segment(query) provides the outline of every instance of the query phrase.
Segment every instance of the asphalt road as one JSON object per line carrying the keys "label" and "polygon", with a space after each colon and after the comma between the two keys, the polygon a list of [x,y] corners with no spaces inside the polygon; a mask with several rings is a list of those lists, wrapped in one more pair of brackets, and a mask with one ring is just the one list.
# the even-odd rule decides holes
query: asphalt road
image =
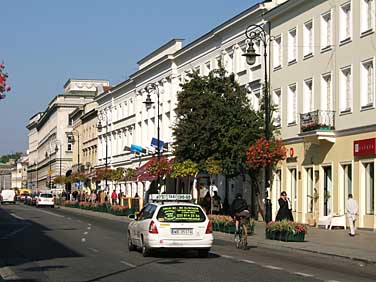
{"label": "asphalt road", "polygon": [[158,252],[145,259],[139,252],[128,252],[126,242],[126,233],[127,223],[120,220],[111,220],[79,213],[74,210],[29,207],[22,204],[0,206],[0,280],[11,281],[67,281],[71,282],[86,281],[125,281],[182,282],[203,281],[207,282],[277,281],[376,281],[376,271],[374,266],[337,258],[286,250],[262,248],[250,243],[249,251],[238,250],[228,241],[216,240],[209,258],[199,258],[195,252]]}

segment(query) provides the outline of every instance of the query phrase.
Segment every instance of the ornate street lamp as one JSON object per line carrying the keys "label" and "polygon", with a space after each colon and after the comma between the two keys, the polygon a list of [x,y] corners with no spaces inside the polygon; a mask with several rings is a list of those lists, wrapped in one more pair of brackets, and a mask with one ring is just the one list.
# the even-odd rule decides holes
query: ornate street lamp
{"label": "ornate street lamp", "polygon": [[[146,85],[145,90],[147,93],[147,97],[145,101],[143,102],[148,110],[154,103],[151,99],[151,94],[156,94],[157,98],[157,155],[158,163],[159,163],[161,155],[160,144],[160,124],[159,120],[160,112],[160,105],[159,98],[160,98],[158,85],[154,83],[148,83],[150,84]],[[157,182],[157,186],[159,190],[160,179],[158,175]]]}
{"label": "ornate street lamp", "polygon": [[[253,66],[256,62],[256,58],[262,55],[256,53],[254,46],[255,42],[258,41],[262,42],[264,51],[263,53],[264,63],[264,100],[265,122],[265,139],[269,142],[271,135],[270,123],[271,119],[270,102],[270,95],[268,87],[267,58],[267,46],[269,41],[270,43],[270,38],[264,29],[261,25],[249,25],[244,33],[249,40],[248,47],[245,54],[242,55],[246,57],[247,64]],[[268,198],[267,188],[270,187],[270,165],[265,166],[265,176],[264,180],[265,184],[265,221],[269,223],[272,219],[271,217],[272,211],[272,206],[271,202]]]}

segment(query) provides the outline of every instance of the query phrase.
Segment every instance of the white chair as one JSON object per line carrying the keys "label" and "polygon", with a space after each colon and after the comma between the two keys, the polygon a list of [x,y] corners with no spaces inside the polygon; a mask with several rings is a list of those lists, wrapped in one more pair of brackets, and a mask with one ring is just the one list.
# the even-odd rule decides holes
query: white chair
{"label": "white chair", "polygon": [[331,220],[333,216],[331,215],[327,216],[323,216],[319,217],[318,221],[317,226],[325,226],[325,229],[329,229],[328,228],[331,224]]}
{"label": "white chair", "polygon": [[344,227],[344,230],[346,230],[346,215],[333,215],[333,217],[331,218],[329,230],[334,226]]}

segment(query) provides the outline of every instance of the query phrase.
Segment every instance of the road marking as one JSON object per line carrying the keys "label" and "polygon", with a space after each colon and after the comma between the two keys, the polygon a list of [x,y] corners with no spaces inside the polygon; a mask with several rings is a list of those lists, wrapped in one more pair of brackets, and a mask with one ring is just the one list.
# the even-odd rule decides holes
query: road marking
{"label": "road marking", "polygon": [[73,219],[69,217],[66,219],[70,220]]}
{"label": "road marking", "polygon": [[88,230],[92,230],[91,229],[90,225],[89,227],[87,227]]}
{"label": "road marking", "polygon": [[120,263],[121,263],[128,266],[132,268],[135,268],[136,266],[132,264],[125,261],[120,261]]}
{"label": "road marking", "polygon": [[294,272],[294,274],[305,277],[314,277],[314,275],[300,272]]}
{"label": "road marking", "polygon": [[85,230],[84,235],[87,235],[89,233],[86,231]]}
{"label": "road marking", "polygon": [[86,238],[82,238],[81,241],[82,242],[86,242]]}
{"label": "road marking", "polygon": [[19,216],[13,213],[10,213],[10,215],[17,219],[21,220],[25,220],[25,218]]}
{"label": "road marking", "polygon": [[14,236],[18,233],[22,231],[30,225],[25,225],[9,233],[4,235],[1,238],[0,236],[0,240],[9,239]]}
{"label": "road marking", "polygon": [[100,251],[94,248],[87,248],[90,250],[96,253],[100,253],[98,252]]}
{"label": "road marking", "polygon": [[256,264],[256,262],[249,260],[241,260],[239,261],[251,264]]}
{"label": "road marking", "polygon": [[232,256],[225,255],[217,254],[224,258],[230,259],[234,259],[234,257]]}
{"label": "road marking", "polygon": [[88,226],[91,226],[90,222],[89,224],[88,222]]}
{"label": "road marking", "polygon": [[8,280],[17,280],[20,278],[9,268],[11,267],[4,267],[0,268],[0,276],[3,278],[1,279]]}
{"label": "road marking", "polygon": [[57,214],[56,214],[52,212],[45,211],[40,209],[37,210],[40,212],[41,212],[54,216],[62,218],[64,218],[64,216]]}
{"label": "road marking", "polygon": [[263,266],[266,268],[276,270],[283,270],[283,268],[278,267],[269,265],[265,265],[267,266]]}

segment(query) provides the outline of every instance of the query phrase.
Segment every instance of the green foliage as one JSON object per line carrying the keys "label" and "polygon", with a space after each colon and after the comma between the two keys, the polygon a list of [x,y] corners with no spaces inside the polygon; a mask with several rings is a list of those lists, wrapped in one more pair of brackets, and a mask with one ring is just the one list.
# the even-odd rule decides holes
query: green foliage
{"label": "green foliage", "polygon": [[253,110],[250,105],[246,90],[235,81],[234,75],[226,75],[226,70],[222,69],[210,71],[209,76],[200,76],[195,72],[190,75],[191,81],[181,85],[182,91],[178,93],[178,104],[176,110],[177,121],[173,129],[175,140],[173,145],[175,157],[179,161],[189,159],[198,164],[200,171],[206,168],[205,162],[210,158],[220,161],[221,172],[227,176],[234,176],[246,170],[245,160],[247,148],[256,138],[262,135],[260,129],[263,125],[263,116]]}
{"label": "green foliage", "polygon": [[8,163],[10,159],[11,160],[12,159],[16,161],[21,157],[22,153],[21,152],[17,152],[12,154],[2,155],[0,158],[0,162],[4,163]]}
{"label": "green foliage", "polygon": [[214,159],[215,158],[210,157],[210,158],[206,160],[205,164],[205,168],[209,175],[217,175],[221,173],[222,171],[219,161]]}
{"label": "green foliage", "polygon": [[198,169],[198,165],[194,162],[190,160],[186,160],[182,162],[173,161],[172,166],[171,176],[172,178],[183,177],[194,176],[199,171]]}
{"label": "green foliage", "polygon": [[65,183],[66,177],[64,176],[58,176],[53,179],[54,184],[65,184],[66,182]]}
{"label": "green foliage", "polygon": [[113,181],[118,182],[123,180],[124,178],[124,169],[120,167],[115,170],[111,170],[111,175],[110,179]]}
{"label": "green foliage", "polygon": [[131,181],[134,178],[136,177],[136,169],[132,168],[127,168],[125,172],[125,179],[123,180],[127,181]]}

